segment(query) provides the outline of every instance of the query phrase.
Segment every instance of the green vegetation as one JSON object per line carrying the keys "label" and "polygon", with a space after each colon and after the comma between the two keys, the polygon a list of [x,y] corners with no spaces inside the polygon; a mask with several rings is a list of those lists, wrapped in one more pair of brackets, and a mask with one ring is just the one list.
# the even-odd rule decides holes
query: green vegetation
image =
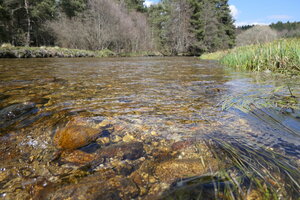
{"label": "green vegetation", "polygon": [[164,55],[199,55],[204,52],[210,52],[233,47],[235,36],[235,29],[227,0],[216,0],[212,1],[208,0],[162,0],[157,5],[153,5],[149,8],[144,6],[145,0],[61,0],[57,1],[53,0],[26,0],[22,1],[14,0],[0,0],[0,43],[9,43],[15,46],[58,46],[71,49],[86,49],[95,51],[108,49],[121,55],[132,54],[143,54],[143,52],[157,52]]}
{"label": "green vegetation", "polygon": [[231,50],[226,54],[222,57],[222,53],[218,52],[208,55],[203,54],[202,59],[210,57],[219,59],[220,63],[233,68],[241,70],[260,71],[270,71],[282,73],[300,74],[300,39],[282,39],[269,43],[256,45],[252,45],[240,47],[235,48]]}
{"label": "green vegetation", "polygon": [[228,53],[228,49],[227,51],[223,50],[225,51],[219,51],[212,53],[206,53],[200,56],[200,59],[209,60],[219,60],[223,57]]}
{"label": "green vegetation", "polygon": [[55,47],[15,47],[11,45],[7,44],[3,44],[0,48],[0,58],[37,58],[58,57],[108,57],[115,56],[115,53],[107,49],[99,51],[93,51],[85,50],[71,49]]}
{"label": "green vegetation", "polygon": [[234,46],[235,36],[235,29],[228,4],[227,0],[218,0],[214,1],[206,0],[165,0],[160,3],[149,8],[148,13],[152,30],[154,37],[154,44],[156,49],[164,55],[200,55],[204,52],[210,52],[222,49],[227,49]]}
{"label": "green vegetation", "polygon": [[241,47],[236,48],[231,51],[220,60],[220,63],[237,69],[256,71],[264,71],[269,70],[275,72],[285,73],[286,72],[295,73],[300,74],[300,39],[286,39],[284,40],[279,40],[269,43],[264,44]]}
{"label": "green vegetation", "polygon": [[273,23],[269,26],[273,29],[279,32],[279,35],[282,37],[288,38],[293,37],[300,37],[300,22],[289,22],[285,23],[278,21],[280,22],[274,23]]}

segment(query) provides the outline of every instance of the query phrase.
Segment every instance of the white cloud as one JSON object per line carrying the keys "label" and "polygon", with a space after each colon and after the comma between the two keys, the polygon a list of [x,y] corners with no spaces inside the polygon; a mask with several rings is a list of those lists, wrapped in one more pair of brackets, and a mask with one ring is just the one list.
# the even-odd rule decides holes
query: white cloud
{"label": "white cloud", "polygon": [[275,20],[289,20],[293,18],[292,16],[286,15],[271,15],[273,16],[268,16],[268,19]]}
{"label": "white cloud", "polygon": [[239,12],[236,6],[235,5],[231,5],[229,6],[231,13],[231,15],[234,17],[232,18],[236,18],[238,16]]}
{"label": "white cloud", "polygon": [[144,4],[146,7],[150,7],[151,5],[158,4],[156,3],[152,0],[145,0]]}

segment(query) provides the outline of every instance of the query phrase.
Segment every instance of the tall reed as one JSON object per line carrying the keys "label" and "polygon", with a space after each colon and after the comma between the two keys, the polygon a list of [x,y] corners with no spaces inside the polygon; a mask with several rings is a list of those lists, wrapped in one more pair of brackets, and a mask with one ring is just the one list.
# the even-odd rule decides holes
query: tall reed
{"label": "tall reed", "polygon": [[260,71],[270,71],[283,73],[287,73],[300,74],[300,41],[299,37],[294,39],[283,39],[279,40],[269,43],[263,44],[238,47],[232,50],[227,54],[220,59],[220,63],[230,67],[243,70]]}

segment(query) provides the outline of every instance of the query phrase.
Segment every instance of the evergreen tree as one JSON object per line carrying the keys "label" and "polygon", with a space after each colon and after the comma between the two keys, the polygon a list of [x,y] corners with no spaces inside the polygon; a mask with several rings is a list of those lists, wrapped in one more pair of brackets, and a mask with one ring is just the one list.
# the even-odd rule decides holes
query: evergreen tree
{"label": "evergreen tree", "polygon": [[234,47],[235,43],[235,28],[233,19],[231,15],[228,3],[228,0],[216,0],[217,7],[217,15],[219,23],[219,38],[221,39],[221,43],[218,49],[226,49]]}
{"label": "evergreen tree", "polygon": [[198,55],[204,52],[212,52],[217,50],[222,49],[230,48],[234,46],[235,36],[235,30],[229,8],[227,0],[190,0],[190,2],[193,12],[191,19],[192,29],[195,35],[196,41],[191,47],[190,50],[192,54]]}
{"label": "evergreen tree", "polygon": [[125,0],[126,3],[129,9],[134,9],[138,11],[139,12],[145,12],[144,1],[145,0]]}
{"label": "evergreen tree", "polygon": [[156,5],[151,6],[148,10],[148,14],[151,25],[152,34],[152,38],[153,38],[155,42],[156,48],[159,51],[163,54],[168,54],[170,53],[170,49],[168,41],[169,41],[168,33],[169,29],[170,13],[170,5],[168,0],[165,0],[160,3]]}
{"label": "evergreen tree", "polygon": [[86,9],[87,5],[87,0],[60,0],[60,6],[63,12],[70,18],[76,16],[80,13],[84,11]]}

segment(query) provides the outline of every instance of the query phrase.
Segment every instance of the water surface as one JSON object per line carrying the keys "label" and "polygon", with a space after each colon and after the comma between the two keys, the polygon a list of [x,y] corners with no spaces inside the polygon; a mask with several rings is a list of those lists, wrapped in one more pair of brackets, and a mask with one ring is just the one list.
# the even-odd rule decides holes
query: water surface
{"label": "water surface", "polygon": [[[0,107],[2,111],[12,105],[27,103],[31,103],[36,106],[28,113],[17,116],[1,124],[0,135],[2,143],[0,150],[0,155],[9,158],[7,162],[1,161],[0,169],[5,170],[18,163],[23,164],[21,160],[30,159],[32,149],[42,153],[51,146],[53,134],[57,128],[75,116],[81,116],[100,121],[104,119],[118,120],[127,125],[128,130],[139,130],[141,134],[154,131],[158,137],[178,141],[189,138],[203,138],[218,135],[224,139],[239,138],[256,145],[274,149],[293,160],[299,160],[300,156],[299,124],[300,120],[297,109],[287,107],[275,109],[271,106],[266,106],[263,110],[254,108],[249,112],[234,106],[224,110],[224,105],[229,105],[233,102],[250,105],[257,100],[264,101],[264,97],[271,97],[274,92],[282,99],[294,96],[295,102],[293,106],[299,106],[298,102],[300,95],[298,78],[276,76],[268,73],[254,74],[227,70],[213,61],[201,61],[196,58],[183,58],[171,57],[169,58],[113,58],[101,59],[91,58],[57,59],[1,59],[0,64]],[[288,86],[292,91],[291,95]]]}

